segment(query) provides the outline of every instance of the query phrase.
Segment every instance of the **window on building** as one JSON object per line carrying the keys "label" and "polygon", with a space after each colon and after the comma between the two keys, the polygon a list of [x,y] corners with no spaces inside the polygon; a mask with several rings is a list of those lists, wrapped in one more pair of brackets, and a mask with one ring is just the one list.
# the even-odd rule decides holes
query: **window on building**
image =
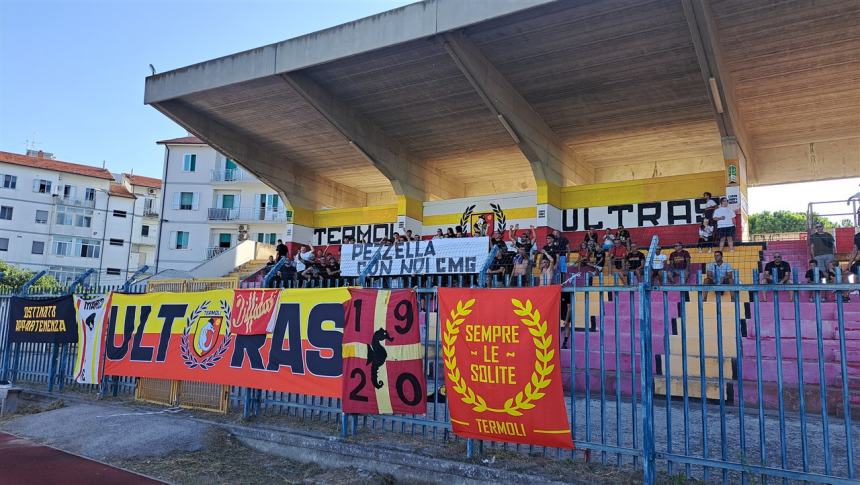
{"label": "window on building", "polygon": [[155,208],[155,199],[146,197],[148,198],[144,198],[144,215],[156,213]]}
{"label": "window on building", "polygon": [[76,187],[66,184],[61,186],[62,188],[62,197],[65,199],[73,199],[76,195]]}
{"label": "window on building", "polygon": [[121,210],[115,210],[117,209],[113,210],[113,215],[114,217],[125,218],[127,217],[127,211]]}
{"label": "window on building", "polygon": [[276,233],[257,233],[257,242],[269,244],[273,245],[276,243],[277,237]]}
{"label": "window on building", "polygon": [[55,223],[58,225],[72,225],[74,218],[72,212],[61,211],[57,211],[55,218]]}
{"label": "window on building", "polygon": [[185,154],[183,164],[183,171],[188,172],[196,172],[196,154]]}
{"label": "window on building", "polygon": [[198,198],[197,193],[189,192],[180,192],[175,195],[174,208],[180,210],[197,210]]}
{"label": "window on building", "polygon": [[1,181],[0,187],[7,189],[16,189],[17,181],[17,177],[12,175],[2,175],[0,178],[0,183]]}
{"label": "window on building", "polygon": [[218,241],[218,247],[223,248],[231,248],[232,236],[230,233],[220,233]]}
{"label": "window on building", "polygon": [[78,227],[84,227],[88,228],[91,227],[92,221],[92,217],[89,215],[80,214],[75,216],[75,225]]}
{"label": "window on building", "polygon": [[33,191],[39,193],[47,194],[51,193],[51,188],[52,184],[51,181],[43,179],[35,179],[33,182]]}
{"label": "window on building", "polygon": [[0,238],[0,251],[8,251],[9,243],[9,239],[7,238]]}
{"label": "window on building", "polygon": [[0,220],[10,220],[12,219],[13,211],[13,207],[9,206],[0,206]]}
{"label": "window on building", "polygon": [[[57,279],[61,284],[69,284],[83,274],[86,269],[84,268],[61,266],[50,266],[47,273]],[[87,280],[91,281],[92,275],[85,280],[86,285]]]}
{"label": "window on building", "polygon": [[72,252],[73,243],[72,238],[62,237],[54,237],[53,242],[53,254],[61,256],[71,256]]}
{"label": "window on building", "polygon": [[94,201],[95,197],[95,189],[93,188],[86,188],[85,191],[85,200],[88,201]]}
{"label": "window on building", "polygon": [[177,231],[175,239],[175,249],[189,249],[189,233],[185,231]]}
{"label": "window on building", "polygon": [[122,239],[114,238],[110,238],[109,240],[109,244],[113,246],[123,246],[124,242],[124,240]]}
{"label": "window on building", "polygon": [[148,225],[142,225],[141,228],[141,236],[144,237],[148,237],[150,233],[150,226]]}
{"label": "window on building", "polygon": [[227,209],[231,209],[235,208],[235,200],[236,196],[231,194],[225,194],[223,195],[222,196],[222,208]]}
{"label": "window on building", "polygon": [[35,223],[38,224],[47,224],[48,219],[49,215],[49,212],[44,210],[36,210],[35,219]]}
{"label": "window on building", "polygon": [[106,273],[108,275],[120,275],[121,273],[121,269],[117,268],[109,268],[111,267],[107,268]]}
{"label": "window on building", "polygon": [[75,249],[75,255],[86,258],[100,258],[101,242],[97,240],[91,239],[81,238],[76,240]]}
{"label": "window on building", "polygon": [[32,244],[31,253],[35,255],[40,255],[44,254],[45,244],[43,241],[32,241]]}

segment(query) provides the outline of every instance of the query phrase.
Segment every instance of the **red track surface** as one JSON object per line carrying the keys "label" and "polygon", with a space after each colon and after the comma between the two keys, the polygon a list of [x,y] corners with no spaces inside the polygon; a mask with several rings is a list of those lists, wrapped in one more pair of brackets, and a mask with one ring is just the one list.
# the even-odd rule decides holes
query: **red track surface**
{"label": "red track surface", "polygon": [[0,484],[8,485],[30,484],[34,485],[51,484],[75,485],[80,484],[122,484],[126,485],[137,484],[160,484],[161,482],[52,448],[36,444],[31,441],[0,432]]}

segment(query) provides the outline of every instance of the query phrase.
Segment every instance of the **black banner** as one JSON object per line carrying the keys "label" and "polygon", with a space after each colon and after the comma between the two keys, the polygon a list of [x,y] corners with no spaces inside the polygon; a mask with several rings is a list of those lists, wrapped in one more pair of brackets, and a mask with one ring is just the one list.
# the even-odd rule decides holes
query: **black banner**
{"label": "black banner", "polygon": [[77,343],[78,335],[73,299],[71,295],[47,299],[33,299],[17,297],[12,297],[10,303],[8,327],[8,342],[35,343]]}

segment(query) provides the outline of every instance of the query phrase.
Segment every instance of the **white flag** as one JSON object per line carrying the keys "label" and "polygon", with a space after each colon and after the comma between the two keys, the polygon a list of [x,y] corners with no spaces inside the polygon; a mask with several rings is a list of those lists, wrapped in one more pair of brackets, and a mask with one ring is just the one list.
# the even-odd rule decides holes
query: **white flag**
{"label": "white flag", "polygon": [[109,307],[110,295],[98,295],[87,297],[74,296],[74,301],[78,331],[78,342],[74,373],[76,382],[83,384],[96,384],[100,382],[102,372],[103,340],[105,316],[105,310]]}

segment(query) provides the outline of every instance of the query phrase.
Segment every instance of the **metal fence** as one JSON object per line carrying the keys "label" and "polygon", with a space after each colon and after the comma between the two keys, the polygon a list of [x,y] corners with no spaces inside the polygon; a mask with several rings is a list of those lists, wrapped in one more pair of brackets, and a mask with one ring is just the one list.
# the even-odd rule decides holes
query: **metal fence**
{"label": "metal fence", "polygon": [[[624,285],[599,273],[593,278],[569,279],[562,291],[562,341],[561,358],[566,402],[577,452],[465,440],[469,454],[497,448],[568,458],[585,458],[609,465],[643,469],[646,483],[653,483],[659,473],[727,483],[765,482],[767,477],[823,483],[858,483],[854,444],[860,440],[860,429],[852,423],[860,413],[860,303],[845,301],[850,292],[860,291],[860,284],[817,285],[793,283],[776,287],[756,284],[708,286],[697,284],[653,285],[649,268],[640,283]],[[448,413],[440,351],[441,330],[435,286],[473,286],[479,280],[466,277],[435,278],[368,279],[367,287],[415,287],[418,295],[428,394],[426,414],[403,416],[343,416],[338,399],[233,387],[229,395],[230,406],[250,416],[286,415],[338,425],[343,433],[398,432],[434,439],[459,439],[452,435]],[[50,361],[58,350],[44,345],[23,345],[16,349],[3,348],[4,357],[14,356],[8,368],[12,380],[44,384],[50,382]],[[59,388],[97,393],[96,386],[75,385],[70,375],[74,345],[59,349],[56,383]],[[114,393],[132,394],[134,379],[113,379]],[[8,298],[0,297],[0,331],[5,324]],[[341,280],[317,283],[340,285]]]}

